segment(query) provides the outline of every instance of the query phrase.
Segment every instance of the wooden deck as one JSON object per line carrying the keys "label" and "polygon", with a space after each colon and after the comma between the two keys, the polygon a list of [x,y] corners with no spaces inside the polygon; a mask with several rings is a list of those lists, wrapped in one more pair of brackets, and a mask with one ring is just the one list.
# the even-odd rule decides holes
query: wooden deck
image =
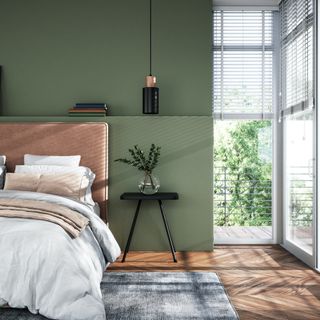
{"label": "wooden deck", "polygon": [[214,252],[177,252],[178,263],[173,263],[169,252],[129,252],[126,263],[117,262],[110,265],[108,272],[117,271],[166,271],[170,272],[189,271],[197,271],[216,272],[224,285],[229,296],[239,315],[241,320],[320,320],[320,275],[278,246],[216,246]]}
{"label": "wooden deck", "polygon": [[[214,242],[220,244],[237,244],[237,241],[241,240],[243,241],[247,240],[251,241],[256,240],[258,241],[263,240],[272,240],[272,226],[230,226],[226,227],[222,226],[214,226]],[[313,244],[312,243],[312,227],[292,227],[288,235],[290,240],[297,245],[307,252],[312,253]]]}
{"label": "wooden deck", "polygon": [[224,226],[220,227],[215,225],[214,230],[215,241],[223,242],[223,240],[240,239],[249,239],[268,240],[272,239],[272,226],[231,226],[226,227]]}

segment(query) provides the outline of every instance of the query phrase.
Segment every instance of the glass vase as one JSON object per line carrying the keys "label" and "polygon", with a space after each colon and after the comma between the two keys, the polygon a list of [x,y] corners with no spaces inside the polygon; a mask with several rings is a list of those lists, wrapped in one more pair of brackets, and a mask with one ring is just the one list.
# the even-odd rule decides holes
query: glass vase
{"label": "glass vase", "polygon": [[143,176],[140,179],[138,185],[140,192],[144,194],[149,195],[157,193],[160,187],[160,183],[159,178],[152,174],[148,172],[145,172]]}

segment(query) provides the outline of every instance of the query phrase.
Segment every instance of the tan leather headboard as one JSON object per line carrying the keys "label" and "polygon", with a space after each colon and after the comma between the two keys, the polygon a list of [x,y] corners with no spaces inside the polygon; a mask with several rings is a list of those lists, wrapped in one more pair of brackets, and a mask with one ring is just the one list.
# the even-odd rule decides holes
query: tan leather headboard
{"label": "tan leather headboard", "polygon": [[107,206],[108,159],[107,155],[108,147],[108,127],[106,123],[0,123],[0,154],[7,155],[7,167],[9,172],[13,172],[16,164],[23,164],[23,157],[25,153],[41,155],[81,155],[81,161],[80,165],[88,167],[96,174],[96,178],[92,188],[94,200],[99,203],[101,212],[101,217],[105,222],[107,219],[107,214],[106,210]]}

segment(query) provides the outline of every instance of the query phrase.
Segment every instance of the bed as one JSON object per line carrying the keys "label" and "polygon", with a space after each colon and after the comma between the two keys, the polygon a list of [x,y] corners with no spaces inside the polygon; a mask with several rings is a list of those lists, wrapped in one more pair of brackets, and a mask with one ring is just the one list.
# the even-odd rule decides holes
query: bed
{"label": "bed", "polygon": [[[6,164],[8,172],[13,172],[23,165],[25,154],[61,156],[81,155],[81,166],[92,169],[96,177],[92,186],[92,196],[95,206],[83,202],[57,193],[38,192],[48,189],[16,190],[8,187],[0,193],[0,305],[15,308],[28,308],[30,312],[42,314],[48,318],[66,320],[94,319],[101,320],[106,318],[100,290],[100,284],[105,268],[120,255],[120,249],[107,225],[108,163],[108,126],[103,123],[5,123],[0,125],[0,153],[7,156]],[[59,216],[60,224],[43,218],[51,215],[55,220]],[[7,180],[17,178],[20,174],[15,173],[7,176]],[[98,205],[100,214],[95,210]],[[41,179],[46,175],[41,173]],[[66,220],[68,226],[64,226]],[[56,187],[60,188],[59,182]]]}

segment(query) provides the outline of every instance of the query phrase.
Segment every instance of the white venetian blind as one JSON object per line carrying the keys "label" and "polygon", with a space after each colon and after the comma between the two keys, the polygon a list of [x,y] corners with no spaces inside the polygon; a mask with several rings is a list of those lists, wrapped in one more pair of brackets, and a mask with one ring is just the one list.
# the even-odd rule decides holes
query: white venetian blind
{"label": "white venetian blind", "polygon": [[272,100],[272,86],[273,52],[274,48],[273,43],[273,12],[264,10],[258,11],[241,11],[213,10],[213,111],[216,116],[226,117],[229,115],[234,116],[237,114],[250,114],[259,116],[273,113]]}
{"label": "white venetian blind", "polygon": [[283,0],[280,5],[281,29],[281,104],[283,115],[295,113],[309,107],[313,106],[313,15],[312,0]]}

